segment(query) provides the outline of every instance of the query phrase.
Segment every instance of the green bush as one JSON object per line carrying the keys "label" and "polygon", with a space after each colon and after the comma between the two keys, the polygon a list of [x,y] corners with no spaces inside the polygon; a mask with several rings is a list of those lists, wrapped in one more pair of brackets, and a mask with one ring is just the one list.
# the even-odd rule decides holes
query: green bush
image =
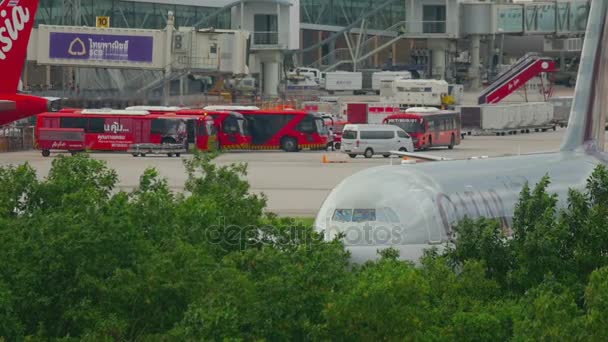
{"label": "green bush", "polygon": [[570,191],[567,210],[558,210],[555,196],[547,193],[548,177],[533,188],[523,188],[513,222],[513,237],[506,238],[499,224],[491,219],[465,220],[458,225],[459,244],[442,255],[429,250],[419,266],[399,260],[397,250],[383,250],[381,260],[358,266],[349,264],[349,255],[339,240],[325,241],[308,223],[264,213],[266,197],[250,194],[245,165],[216,166],[212,156],[198,155],[185,162],[188,175],[185,194],[174,194],[155,169],[145,170],[136,189],[128,193],[117,190],[117,175],[102,162],[83,155],[55,158],[49,176],[40,180],[28,164],[0,169],[0,340],[15,341],[132,341],[210,340],[214,341],[401,340],[442,341],[535,340],[608,340],[608,171],[599,166],[588,180],[586,192]]}

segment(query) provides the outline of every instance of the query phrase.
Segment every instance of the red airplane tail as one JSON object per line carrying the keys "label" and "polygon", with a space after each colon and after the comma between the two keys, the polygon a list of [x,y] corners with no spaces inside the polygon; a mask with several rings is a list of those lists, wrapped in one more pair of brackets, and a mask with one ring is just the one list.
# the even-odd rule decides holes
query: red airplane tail
{"label": "red airplane tail", "polygon": [[39,0],[0,0],[0,68],[2,81],[0,83],[0,93],[4,93],[13,94],[17,92],[19,82],[26,58],[27,54],[27,47],[34,23],[37,10],[39,4]]}

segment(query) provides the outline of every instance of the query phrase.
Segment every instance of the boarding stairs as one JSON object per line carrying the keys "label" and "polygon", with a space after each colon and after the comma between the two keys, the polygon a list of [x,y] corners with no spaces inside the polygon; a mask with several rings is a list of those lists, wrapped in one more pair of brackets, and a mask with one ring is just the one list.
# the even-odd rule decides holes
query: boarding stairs
{"label": "boarding stairs", "polygon": [[542,57],[536,53],[529,53],[521,58],[506,71],[498,76],[486,89],[484,89],[478,99],[478,104],[494,104],[499,102],[513,93],[533,78],[543,73],[556,72],[556,64],[553,59],[546,57]]}

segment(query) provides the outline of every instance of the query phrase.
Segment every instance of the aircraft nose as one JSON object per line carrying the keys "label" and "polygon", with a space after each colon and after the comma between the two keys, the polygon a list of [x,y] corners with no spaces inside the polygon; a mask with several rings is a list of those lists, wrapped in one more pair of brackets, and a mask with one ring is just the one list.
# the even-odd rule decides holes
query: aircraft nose
{"label": "aircraft nose", "polygon": [[[346,179],[330,193],[318,214],[316,222],[316,229],[324,234],[325,240],[331,240],[343,233],[342,243],[352,252],[353,259],[362,261],[372,259],[377,255],[377,250],[391,247],[400,250],[402,258],[411,260],[419,258],[424,248],[429,248],[434,245],[444,245],[448,237],[439,217],[435,199],[438,190],[433,184],[413,173],[404,174],[396,167],[393,169],[384,169],[355,175]],[[395,169],[400,174],[394,174]]]}

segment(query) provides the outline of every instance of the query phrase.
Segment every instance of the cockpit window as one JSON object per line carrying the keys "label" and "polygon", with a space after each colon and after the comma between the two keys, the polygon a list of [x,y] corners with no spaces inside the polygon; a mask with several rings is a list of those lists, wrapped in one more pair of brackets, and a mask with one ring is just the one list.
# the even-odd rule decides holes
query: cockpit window
{"label": "cockpit window", "polygon": [[336,209],[332,218],[333,221],[340,222],[351,222],[352,216],[352,209]]}
{"label": "cockpit window", "polygon": [[376,210],[374,209],[355,209],[353,210],[353,214],[352,221],[355,222],[363,222],[376,221]]}
{"label": "cockpit window", "polygon": [[385,207],[386,208],[370,209],[336,209],[333,214],[332,221],[339,222],[370,222],[374,221],[392,223],[399,223],[399,218],[397,214],[391,208]]}

